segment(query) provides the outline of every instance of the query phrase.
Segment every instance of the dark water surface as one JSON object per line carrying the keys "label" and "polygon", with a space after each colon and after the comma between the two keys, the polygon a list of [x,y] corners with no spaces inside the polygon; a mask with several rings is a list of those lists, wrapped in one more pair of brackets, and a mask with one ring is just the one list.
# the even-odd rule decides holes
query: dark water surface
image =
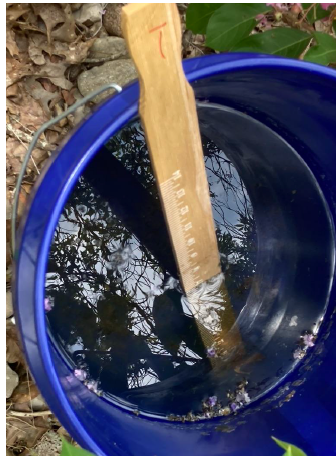
{"label": "dark water surface", "polygon": [[[127,126],[96,155],[76,185],[62,213],[51,248],[46,279],[46,295],[52,308],[47,315],[51,335],[58,345],[67,363],[86,373],[86,380],[96,381],[104,396],[150,413],[160,415],[202,413],[202,402],[215,395],[224,406],[228,403],[227,391],[234,392],[238,384],[246,380],[249,397],[253,400],[276,383],[294,365],[293,351],[302,331],[312,329],[320,317],[325,305],[322,298],[306,320],[298,309],[302,308],[302,302],[288,309],[285,295],[280,277],[271,276],[265,291],[257,270],[258,242],[255,216],[249,194],[231,157],[241,154],[234,142],[227,140],[226,154],[210,139],[211,133],[201,115],[202,142],[222,266],[231,302],[239,322],[248,353],[247,363],[212,367],[194,319],[183,300],[177,279],[176,267],[158,198],[143,132],[137,121]],[[287,199],[294,198],[296,188],[292,187]],[[279,241],[275,235],[270,235],[267,243]],[[280,327],[281,337],[274,337]],[[249,160],[245,159],[245,169],[249,167]],[[272,189],[268,193],[272,199]]]}

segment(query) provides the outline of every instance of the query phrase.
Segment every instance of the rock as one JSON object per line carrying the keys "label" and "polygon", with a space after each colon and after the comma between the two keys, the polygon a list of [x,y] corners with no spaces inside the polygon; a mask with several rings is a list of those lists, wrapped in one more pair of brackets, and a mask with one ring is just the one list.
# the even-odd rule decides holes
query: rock
{"label": "rock", "polygon": [[101,21],[102,13],[102,9],[101,4],[97,3],[84,3],[78,10],[73,13],[74,18],[77,23],[83,24],[89,21],[93,23],[100,21]]}
{"label": "rock", "polygon": [[84,3],[70,3],[71,10],[74,12],[81,8],[83,4]]}
{"label": "rock", "polygon": [[11,317],[13,314],[12,296],[12,295],[11,291],[7,291],[6,294],[6,319]]}
{"label": "rock", "polygon": [[39,395],[31,400],[30,404],[33,410],[33,411],[37,411],[48,410],[49,408],[45,401],[44,400],[41,394],[39,394]]}
{"label": "rock", "polygon": [[86,62],[91,63],[110,61],[128,57],[128,53],[125,40],[122,38],[111,36],[106,36],[101,38],[97,38],[90,49]]}
{"label": "rock", "polygon": [[44,434],[38,443],[34,448],[34,451],[37,456],[59,456],[61,452],[62,445],[62,441],[61,436],[54,431],[50,430]]}
{"label": "rock", "polygon": [[6,398],[12,397],[11,396],[14,390],[17,386],[19,382],[19,378],[17,374],[11,369],[7,363],[6,364]]}
{"label": "rock", "polygon": [[103,16],[103,24],[105,28],[109,35],[115,36],[122,37],[121,20],[121,11],[124,4],[122,3],[107,3],[105,14]]}
{"label": "rock", "polygon": [[[131,59],[127,59],[113,61],[107,62],[102,65],[93,68],[80,74],[78,78],[78,88],[82,95],[85,96],[102,86],[109,83],[116,83],[123,87],[124,86],[137,78],[136,69]],[[112,89],[94,98],[93,102],[98,103],[109,95],[114,93],[115,89]]]}

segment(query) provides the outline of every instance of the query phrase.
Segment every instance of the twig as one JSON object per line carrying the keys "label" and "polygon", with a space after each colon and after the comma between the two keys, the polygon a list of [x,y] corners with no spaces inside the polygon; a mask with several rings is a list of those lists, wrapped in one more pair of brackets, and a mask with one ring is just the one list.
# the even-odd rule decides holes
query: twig
{"label": "twig", "polygon": [[317,3],[313,3],[309,8],[306,9],[302,17],[298,22],[299,26],[303,21],[303,19],[304,21],[311,10],[312,8],[316,7]]}
{"label": "twig", "polygon": [[333,25],[333,21],[336,20],[336,8],[334,8],[331,13],[329,18],[330,22],[328,29],[328,32],[331,33],[332,31]]}
{"label": "twig", "polygon": [[[14,128],[10,128],[8,129],[9,126],[12,127],[10,124],[7,124],[6,127],[7,130],[12,132],[14,136],[23,146],[27,151],[28,149],[28,147],[27,146],[20,137],[16,130]],[[32,155],[31,156],[30,158],[35,168],[37,173],[40,174],[40,172]]]}
{"label": "twig", "polygon": [[[27,367],[26,369],[26,373],[28,384],[28,389],[30,400],[30,406],[33,411],[33,409],[31,393],[29,378],[29,373]],[[33,424],[35,427],[34,416],[33,418]]]}
{"label": "twig", "polygon": [[[22,131],[23,130],[15,129],[10,123],[6,124],[6,129],[9,135],[17,138],[17,140],[19,136],[24,142],[30,143],[32,141],[34,132],[32,132],[32,135]],[[37,147],[48,152],[55,150],[55,146],[52,146],[47,143],[49,142],[39,140],[37,143]],[[14,121],[18,121],[15,118],[11,117]]]}
{"label": "twig", "polygon": [[24,417],[36,417],[52,415],[53,413],[53,412],[49,410],[32,412],[26,412],[11,410],[9,410],[6,414],[11,416]]}
{"label": "twig", "polygon": [[35,429],[36,427],[28,422],[23,420],[18,417],[14,416],[11,416],[10,420],[11,419],[16,420],[29,426]]}

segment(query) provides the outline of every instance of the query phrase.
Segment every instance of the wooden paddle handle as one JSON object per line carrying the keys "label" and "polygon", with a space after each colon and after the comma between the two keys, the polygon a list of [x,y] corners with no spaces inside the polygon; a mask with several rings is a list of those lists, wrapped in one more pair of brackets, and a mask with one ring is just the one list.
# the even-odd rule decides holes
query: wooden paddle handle
{"label": "wooden paddle handle", "polygon": [[185,292],[192,290],[195,286],[220,273],[220,263],[200,134],[193,90],[187,81],[182,67],[181,56],[181,29],[179,15],[175,4],[157,3],[153,4],[129,4],[122,9],[122,28],[129,50],[138,72],[140,84],[140,95],[139,110],[149,149],[152,164],[180,276]]}

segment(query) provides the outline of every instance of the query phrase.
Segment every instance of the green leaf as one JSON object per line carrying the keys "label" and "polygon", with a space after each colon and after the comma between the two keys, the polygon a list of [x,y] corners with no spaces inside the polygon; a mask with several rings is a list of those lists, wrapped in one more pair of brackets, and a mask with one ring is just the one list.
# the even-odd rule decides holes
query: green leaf
{"label": "green leaf", "polygon": [[60,456],[94,456],[93,454],[81,448],[78,448],[71,445],[64,439],[63,440],[62,451]]}
{"label": "green leaf", "polygon": [[305,55],[304,60],[324,65],[327,65],[331,63],[336,63],[336,39],[331,36],[321,32],[315,32],[314,37],[317,43],[315,46],[311,47]]}
{"label": "green leaf", "polygon": [[214,12],[216,10],[224,4],[221,3],[191,3],[188,7],[186,14],[186,28],[190,30],[196,34],[205,34],[208,23],[211,16]]}
{"label": "green leaf", "polygon": [[302,450],[297,447],[293,445],[280,440],[272,436],[272,439],[282,448],[286,450],[286,453],[282,456],[308,456]]}
{"label": "green leaf", "polygon": [[257,23],[255,17],[272,9],[264,4],[230,3],[232,4],[225,4],[215,11],[210,18],[206,32],[206,45],[211,48],[220,51],[228,51],[236,44],[249,35]]}
{"label": "green leaf", "polygon": [[264,53],[293,58],[298,58],[307,46],[312,36],[305,32],[299,30],[287,28],[276,28],[262,33],[252,35],[239,43],[231,49],[232,51]]}
{"label": "green leaf", "polygon": [[[308,13],[306,18],[309,23],[313,24],[315,21],[320,20],[330,15],[330,11],[323,10],[320,4],[316,4]],[[313,3],[307,4],[303,3],[302,6],[303,10],[307,10],[312,4]]]}

